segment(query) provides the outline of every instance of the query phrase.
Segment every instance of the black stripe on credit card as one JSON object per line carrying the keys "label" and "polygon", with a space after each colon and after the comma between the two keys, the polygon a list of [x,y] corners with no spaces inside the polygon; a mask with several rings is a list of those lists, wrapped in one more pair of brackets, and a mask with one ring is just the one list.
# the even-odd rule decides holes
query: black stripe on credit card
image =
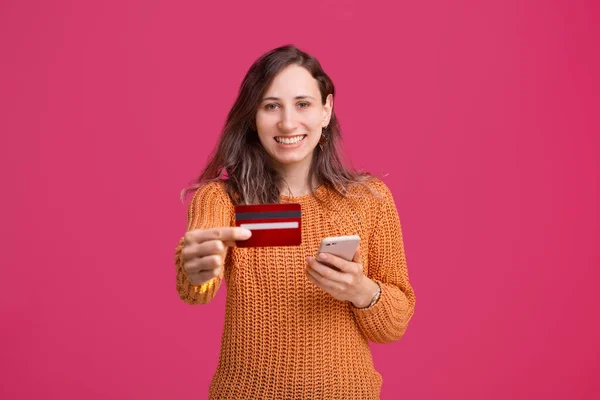
{"label": "black stripe on credit card", "polygon": [[290,218],[301,218],[301,211],[281,211],[277,212],[254,212],[236,213],[235,216],[236,220],[248,220],[267,219]]}

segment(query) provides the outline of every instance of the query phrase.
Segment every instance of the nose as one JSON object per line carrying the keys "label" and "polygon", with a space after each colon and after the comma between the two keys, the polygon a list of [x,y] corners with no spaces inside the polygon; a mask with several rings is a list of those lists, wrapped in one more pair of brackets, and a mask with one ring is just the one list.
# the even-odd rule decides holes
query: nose
{"label": "nose", "polygon": [[279,129],[286,132],[291,132],[295,130],[297,126],[297,119],[294,110],[289,108],[287,108],[282,110],[280,119],[279,124]]}

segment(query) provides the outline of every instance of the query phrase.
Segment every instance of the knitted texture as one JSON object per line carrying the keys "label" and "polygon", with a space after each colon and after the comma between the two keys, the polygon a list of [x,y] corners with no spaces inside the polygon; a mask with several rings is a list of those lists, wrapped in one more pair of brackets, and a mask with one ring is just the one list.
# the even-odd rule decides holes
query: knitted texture
{"label": "knitted texture", "polygon": [[[281,196],[281,202],[300,203],[302,208],[302,245],[291,247],[228,248],[222,275],[200,286],[189,284],[180,257],[183,239],[176,248],[177,290],[182,300],[190,304],[207,304],[214,298],[223,280],[227,284],[225,320],[218,365],[209,390],[209,399],[379,399],[382,376],[375,370],[368,342],[385,343],[400,340],[414,312],[415,296],[408,277],[400,222],[392,195],[384,183],[374,178],[368,183],[376,194],[357,184],[344,199],[322,186],[315,193],[323,200],[322,204],[311,195],[292,197]],[[369,309],[358,309],[349,302],[338,300],[309,281],[305,273],[307,255],[315,256],[323,237],[359,234],[362,264],[366,275],[381,284],[382,294],[377,303]],[[204,184],[196,191],[188,210],[188,230],[235,225],[234,208],[221,182]]]}

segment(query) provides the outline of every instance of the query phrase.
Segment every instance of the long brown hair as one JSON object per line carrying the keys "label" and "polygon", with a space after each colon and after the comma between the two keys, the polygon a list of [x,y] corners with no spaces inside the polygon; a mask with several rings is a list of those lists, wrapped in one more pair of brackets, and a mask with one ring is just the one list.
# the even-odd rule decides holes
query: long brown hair
{"label": "long brown hair", "polygon": [[[253,63],[242,82],[237,98],[227,117],[226,122],[216,147],[211,154],[208,164],[192,186],[182,191],[182,198],[205,183],[224,180],[226,189],[234,204],[278,203],[280,199],[280,189],[283,179],[271,165],[270,157],[260,142],[256,131],[255,117],[262,98],[277,74],[288,66],[295,64],[306,68],[317,81],[320,91],[322,104],[325,104],[328,94],[335,95],[334,83],[323,70],[317,59],[291,45],[286,45],[267,52]],[[308,180],[313,196],[316,189],[313,185],[313,180],[342,196],[346,195],[351,184],[364,184],[372,176],[368,173],[358,172],[344,164],[340,156],[339,147],[341,136],[340,126],[333,109],[330,122],[323,134],[327,140],[322,150],[319,145],[315,148],[309,172]]]}

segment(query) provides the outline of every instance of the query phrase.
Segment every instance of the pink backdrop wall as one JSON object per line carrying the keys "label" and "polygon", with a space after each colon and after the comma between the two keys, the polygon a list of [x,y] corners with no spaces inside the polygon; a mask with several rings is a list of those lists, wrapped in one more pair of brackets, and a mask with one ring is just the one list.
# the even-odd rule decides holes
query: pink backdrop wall
{"label": "pink backdrop wall", "polygon": [[292,42],[317,56],[338,87],[336,107],[345,133],[346,149],[355,166],[387,175],[402,219],[410,274],[418,298],[415,318],[401,342],[373,346],[375,362],[384,379],[382,399],[563,399],[592,399],[599,391],[598,270],[600,266],[598,204],[600,6],[596,1],[495,2],[434,0],[418,2],[370,1],[239,2],[155,1],[4,1],[0,5],[0,107],[2,207],[0,397],[4,399],[126,399],[205,398],[217,360],[224,313],[224,291],[212,305],[192,307],[181,302],[175,292],[173,248],[185,229],[185,206],[178,201],[179,190],[197,175],[212,148],[246,70],[256,57],[275,46]]}

